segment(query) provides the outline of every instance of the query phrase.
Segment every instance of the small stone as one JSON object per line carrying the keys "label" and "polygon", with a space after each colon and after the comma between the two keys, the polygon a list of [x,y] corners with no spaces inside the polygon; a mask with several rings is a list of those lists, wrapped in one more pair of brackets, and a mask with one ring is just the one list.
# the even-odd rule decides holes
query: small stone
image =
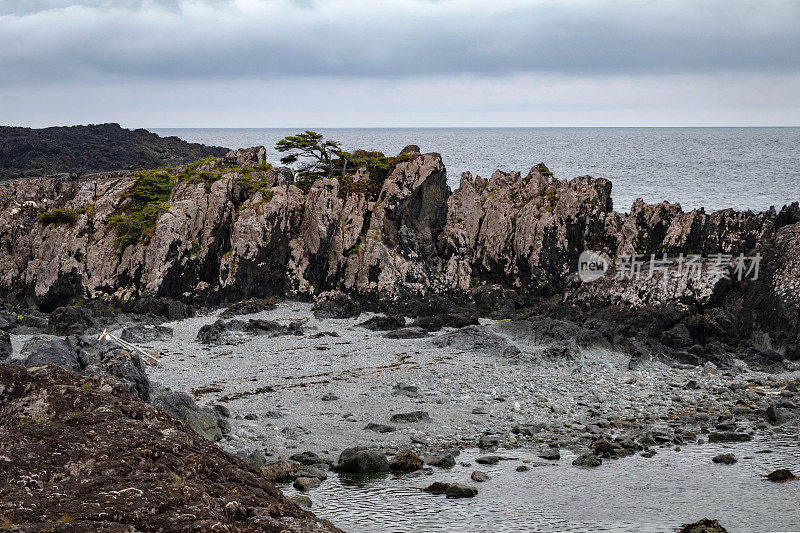
{"label": "small stone", "polygon": [[520,465],[516,467],[516,471],[519,472],[523,472],[528,471],[531,469],[526,465]]}
{"label": "small stone", "polygon": [[712,462],[720,464],[734,464],[738,461],[733,453],[727,453],[721,454],[716,456],[712,458]]}
{"label": "small stone", "polygon": [[394,427],[389,425],[373,423],[368,423],[363,429],[373,431],[380,433],[386,433],[395,431],[397,429]]}
{"label": "small stone", "polygon": [[560,453],[558,448],[549,447],[543,449],[538,453],[538,457],[549,460],[560,460]]}
{"label": "small stone", "polygon": [[456,483],[451,483],[446,489],[445,493],[447,498],[450,499],[471,498],[477,495],[478,491],[476,487],[470,486],[464,484]]}
{"label": "small stone", "polygon": [[400,423],[430,422],[432,420],[428,412],[422,411],[414,411],[412,412],[404,413],[400,413],[396,414],[391,417],[391,422]]}
{"label": "small stone", "polygon": [[297,490],[306,491],[315,488],[319,487],[321,484],[321,480],[317,478],[313,477],[299,477],[294,481],[293,485]]}
{"label": "small stone", "polygon": [[429,465],[438,467],[443,468],[449,468],[455,466],[456,462],[452,454],[451,453],[447,453],[442,455],[438,456],[427,462]]}
{"label": "small stone", "polygon": [[471,475],[471,479],[474,481],[479,482],[484,482],[489,480],[490,478],[487,474],[481,471],[473,471]]}
{"label": "small stone", "polygon": [[490,465],[495,465],[499,463],[500,458],[497,456],[485,456],[477,458],[475,462],[479,464]]}
{"label": "small stone", "polygon": [[602,463],[601,459],[592,454],[584,454],[577,457],[572,463],[575,466],[589,468],[599,467]]}
{"label": "small stone", "polygon": [[765,476],[767,480],[774,482],[782,482],[800,479],[793,474],[790,470],[786,469],[778,469]]}
{"label": "small stone", "polygon": [[339,398],[338,396],[332,393],[326,393],[322,395],[321,400],[325,402],[338,400]]}

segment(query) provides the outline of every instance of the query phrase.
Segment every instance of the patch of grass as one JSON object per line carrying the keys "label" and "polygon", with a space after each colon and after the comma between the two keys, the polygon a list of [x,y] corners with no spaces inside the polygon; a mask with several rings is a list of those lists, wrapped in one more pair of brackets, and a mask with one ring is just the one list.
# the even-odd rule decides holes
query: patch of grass
{"label": "patch of grass", "polygon": [[369,179],[365,181],[353,181],[353,174],[345,174],[340,180],[339,198],[345,198],[352,194],[362,193],[370,200],[376,200],[386,179],[394,170],[398,164],[414,160],[420,155],[415,153],[406,153],[391,157],[385,156],[382,152],[361,150],[357,150],[352,153],[343,153],[343,157],[352,165],[353,173],[363,166],[369,173]]}
{"label": "patch of grass", "polygon": [[73,224],[77,222],[80,214],[77,210],[66,208],[56,208],[49,211],[42,213],[37,216],[37,221],[46,226],[50,224]]}
{"label": "patch of grass", "polygon": [[68,513],[64,513],[58,520],[59,522],[66,523],[72,523],[74,522],[74,518],[72,515]]}

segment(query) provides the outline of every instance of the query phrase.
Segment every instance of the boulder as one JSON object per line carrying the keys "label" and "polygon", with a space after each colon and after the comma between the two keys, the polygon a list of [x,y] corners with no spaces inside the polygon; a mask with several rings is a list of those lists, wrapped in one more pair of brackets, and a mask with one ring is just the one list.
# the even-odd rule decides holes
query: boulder
{"label": "boulder", "polygon": [[366,448],[358,446],[343,450],[340,455],[336,467],[339,472],[353,474],[364,474],[385,472],[389,471],[389,464],[384,453],[379,450]]}
{"label": "boulder", "polygon": [[416,454],[412,450],[404,449],[393,456],[389,463],[389,468],[393,471],[406,472],[415,471],[421,469],[423,465],[423,460]]}
{"label": "boulder", "polygon": [[125,327],[120,334],[120,339],[133,343],[149,343],[167,340],[173,336],[173,329],[165,326],[157,325],[152,326],[142,325]]}
{"label": "boulder", "polygon": [[443,468],[449,468],[454,467],[456,463],[455,459],[451,453],[445,453],[434,456],[426,462],[428,465]]}
{"label": "boulder", "polygon": [[315,477],[299,477],[294,480],[293,486],[298,490],[303,491],[307,491],[311,489],[319,487],[321,484],[321,480]]}
{"label": "boulder", "polygon": [[726,453],[717,455],[712,458],[712,462],[720,464],[727,464],[729,465],[734,464],[738,461],[733,453]]}
{"label": "boulder", "polygon": [[490,480],[490,476],[489,476],[485,473],[481,471],[473,471],[471,475],[471,480],[478,482],[485,482]]}
{"label": "boulder", "polygon": [[359,316],[361,312],[359,304],[344,293],[339,291],[332,291],[321,293],[316,299],[312,308],[315,318],[327,318],[342,319],[355,317]]}
{"label": "boulder", "polygon": [[602,459],[592,454],[584,454],[577,457],[572,463],[575,466],[590,468],[599,467],[602,463]]}
{"label": "boulder", "polygon": [[384,336],[385,338],[394,339],[410,339],[423,338],[428,336],[428,333],[425,329],[417,327],[411,327],[407,328],[403,328],[385,333]]}
{"label": "boulder", "polygon": [[478,491],[476,487],[458,483],[449,483],[445,492],[446,498],[451,499],[470,498],[478,495]]}
{"label": "boulder", "polygon": [[232,318],[239,315],[255,314],[267,310],[276,309],[276,304],[271,300],[256,298],[251,298],[234,303],[227,308],[219,315],[221,319]]}
{"label": "boulder", "polygon": [[405,318],[401,316],[384,316],[376,315],[357,325],[373,331],[391,331],[404,328],[406,324]]}
{"label": "boulder", "polygon": [[767,480],[774,482],[783,482],[787,481],[800,479],[800,477],[794,475],[790,470],[786,469],[778,469],[770,473],[765,476]]}
{"label": "boulder", "polygon": [[436,346],[440,348],[449,348],[504,357],[513,357],[519,354],[520,350],[505,339],[484,326],[469,326],[437,336],[431,342]]}
{"label": "boulder", "polygon": [[223,435],[222,431],[218,422],[218,417],[211,413],[199,408],[189,394],[177,392],[169,392],[156,398],[152,401],[153,405],[161,409],[168,414],[187,424],[192,429],[199,434],[210,441],[215,442],[221,440]]}

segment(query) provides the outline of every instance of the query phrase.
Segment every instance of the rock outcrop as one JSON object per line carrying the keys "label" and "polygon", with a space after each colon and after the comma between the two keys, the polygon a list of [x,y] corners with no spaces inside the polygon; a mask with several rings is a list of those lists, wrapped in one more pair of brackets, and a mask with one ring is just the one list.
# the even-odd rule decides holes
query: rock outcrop
{"label": "rock outcrop", "polygon": [[181,423],[156,408],[131,397],[123,386],[113,379],[97,375],[81,375],[60,368],[43,366],[26,368],[0,364],[0,446],[5,460],[0,462],[0,520],[14,531],[161,531],[323,532],[340,531],[289,501],[250,465],[218,448]]}
{"label": "rock outcrop", "polygon": [[[800,209],[797,204],[762,213],[696,210],[686,213],[676,204],[648,205],[637,199],[628,215],[613,210],[610,181],[586,176],[557,181],[542,163],[525,174],[497,172],[488,180],[465,173],[458,189],[450,193],[440,155],[409,151],[372,193],[373,181],[366,167],[343,179],[333,177],[296,183],[291,170],[268,166],[262,146],[159,172],[102,174],[74,181],[62,176],[11,181],[0,185],[0,289],[6,301],[23,301],[46,312],[79,299],[103,299],[126,307],[146,299],[195,306],[280,295],[319,299],[315,313],[327,316],[352,316],[364,308],[407,309],[409,314],[433,317],[414,324],[435,331],[445,309],[453,316],[513,316],[522,308],[592,326],[613,342],[615,334],[630,337],[630,332],[613,330],[618,324],[633,324],[672,350],[721,341],[746,340],[792,358],[800,358],[798,282],[800,270]],[[579,283],[577,261],[585,250],[595,251],[612,265],[608,276],[591,283]],[[704,269],[703,276],[663,274],[661,267],[647,265],[665,254],[672,258],[693,256]],[[738,255],[761,256],[760,276],[739,280],[733,275]],[[623,257],[633,254],[642,261],[640,276],[619,276]]]}
{"label": "rock outcrop", "polygon": [[0,180],[22,177],[42,176],[60,173],[84,174],[90,172],[125,170],[142,170],[187,163],[209,156],[224,156],[228,149],[186,142],[176,137],[161,137],[144,129],[128,130],[117,124],[108,124],[35,129],[20,127],[0,126]]}

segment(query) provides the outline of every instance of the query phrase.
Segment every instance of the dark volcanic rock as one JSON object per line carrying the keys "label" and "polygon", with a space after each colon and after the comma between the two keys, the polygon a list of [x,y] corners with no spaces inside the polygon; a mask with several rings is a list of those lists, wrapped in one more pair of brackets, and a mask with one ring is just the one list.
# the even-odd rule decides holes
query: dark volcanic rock
{"label": "dark volcanic rock", "polygon": [[98,375],[85,376],[54,367],[30,369],[0,364],[0,447],[9,461],[3,463],[0,487],[0,515],[13,520],[14,528],[23,531],[63,531],[68,517],[70,531],[212,531],[220,524],[230,524],[235,520],[237,532],[321,532],[338,530],[290,502],[251,467],[202,438],[158,409],[132,398],[124,387],[111,378]]}
{"label": "dark volcanic rock", "polygon": [[41,176],[60,173],[78,173],[124,170],[141,170],[192,162],[208,156],[224,156],[229,149],[185,142],[176,137],[161,137],[143,129],[130,130],[121,128],[117,123],[95,125],[34,129],[18,127],[0,126],[0,180],[25,176]]}
{"label": "dark volcanic rock", "polygon": [[406,324],[405,318],[401,316],[383,316],[377,315],[357,325],[374,331],[390,331],[404,328]]}
{"label": "dark volcanic rock", "polygon": [[338,291],[321,294],[316,300],[312,308],[315,318],[329,318],[340,319],[356,317],[360,315],[361,311],[360,305],[355,301],[343,293]]}
{"label": "dark volcanic rock", "polygon": [[417,327],[409,327],[387,332],[384,335],[385,338],[396,339],[408,339],[423,338],[428,336],[428,333],[425,329]]}
{"label": "dark volcanic rock", "polygon": [[303,330],[301,322],[292,322],[285,324],[275,321],[256,319],[245,321],[236,319],[227,321],[220,319],[213,323],[202,326],[198,332],[197,341],[206,344],[238,344],[248,341],[250,335],[262,335],[272,337],[286,335],[303,335]]}
{"label": "dark volcanic rock", "polygon": [[591,468],[600,466],[602,464],[602,460],[596,456],[592,454],[584,454],[577,457],[572,463],[575,466]]}
{"label": "dark volcanic rock", "polygon": [[358,446],[356,447],[348,448],[342,451],[335,468],[340,472],[354,474],[362,474],[386,472],[389,471],[389,463],[384,453],[378,450]]}

